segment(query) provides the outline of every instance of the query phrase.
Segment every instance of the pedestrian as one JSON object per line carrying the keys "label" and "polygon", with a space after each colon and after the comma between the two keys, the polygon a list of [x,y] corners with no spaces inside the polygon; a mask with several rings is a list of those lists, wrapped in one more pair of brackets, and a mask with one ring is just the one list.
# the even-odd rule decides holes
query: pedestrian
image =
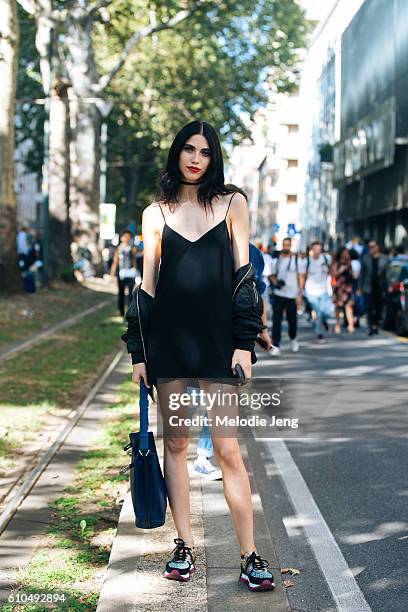
{"label": "pedestrian", "polygon": [[30,253],[31,249],[31,237],[29,225],[23,224],[20,229],[17,233],[16,238],[17,249],[18,259],[18,265],[22,273],[28,271],[30,265],[29,258]]}
{"label": "pedestrian", "polygon": [[119,236],[120,241],[115,250],[110,274],[117,277],[118,287],[118,309],[121,316],[124,317],[125,311],[125,295],[127,287],[127,305],[130,305],[137,272],[136,253],[136,249],[132,244],[132,240],[133,236],[130,230],[123,230]]}
{"label": "pedestrian", "polygon": [[361,295],[358,295],[358,281],[361,271],[361,263],[359,254],[355,248],[349,249],[350,254],[352,271],[353,279],[353,291],[354,307],[353,305],[354,324],[355,328],[360,328],[360,318],[363,313],[363,301]]}
{"label": "pedestrian", "polygon": [[[247,198],[239,188],[225,184],[222,153],[218,135],[211,125],[203,121],[194,121],[181,128],[171,145],[165,169],[160,178],[160,196],[143,211],[142,226],[144,250],[144,272],[142,285],[137,288],[133,305],[127,313],[128,331],[122,336],[132,357],[133,379],[137,384],[142,377],[148,387],[155,385],[164,423],[169,413],[170,399],[185,392],[187,379],[194,378],[205,393],[220,393],[219,379],[227,395],[236,394],[236,379],[233,370],[238,363],[249,380],[252,365],[257,360],[254,350],[255,339],[263,327],[254,271],[249,261],[249,218]],[[254,542],[252,501],[249,480],[236,436],[221,436],[213,423],[210,428],[216,461],[221,466],[225,494],[241,550],[240,580],[252,590],[274,589],[273,574],[265,568],[269,563],[259,555]],[[176,433],[164,435],[164,473],[172,513],[178,536],[172,557],[166,565],[164,577],[186,582],[195,570],[195,553],[189,506],[189,483],[187,467],[188,429],[180,425]],[[216,409],[222,409],[222,401]]]}
{"label": "pedestrian", "polygon": [[213,464],[214,451],[210,430],[208,424],[204,424],[201,429],[197,445],[197,456],[193,464],[193,471],[207,480],[213,481],[216,480],[222,480],[222,472],[219,466]]}
{"label": "pedestrian", "polygon": [[387,256],[381,253],[379,245],[376,240],[370,240],[368,244],[369,253],[363,256],[361,270],[358,281],[358,296],[362,295],[364,300],[364,305],[367,316],[368,328],[368,335],[371,336],[378,333],[378,328],[382,314],[386,281],[386,270],[388,261]]}
{"label": "pedestrian", "polygon": [[279,356],[281,352],[280,346],[283,315],[286,310],[286,316],[288,324],[288,331],[291,344],[291,350],[298,353],[300,346],[297,339],[297,312],[298,304],[301,303],[304,285],[306,266],[306,261],[299,258],[296,254],[292,253],[291,246],[292,242],[290,237],[283,239],[281,254],[276,258],[272,260],[272,282],[274,286],[273,308],[272,321],[272,356]]}
{"label": "pedestrian", "polygon": [[355,330],[354,325],[353,306],[354,302],[353,297],[353,277],[350,254],[346,247],[341,247],[337,253],[332,264],[331,269],[333,293],[333,300],[335,307],[336,322],[335,331],[337,334],[341,333],[340,319],[342,313],[346,317],[348,333],[354,333]]}
{"label": "pedestrian", "polygon": [[315,330],[318,343],[324,342],[324,327],[328,329],[327,319],[333,314],[333,304],[331,298],[331,281],[330,272],[331,258],[329,254],[323,252],[323,246],[321,242],[317,240],[311,244],[309,255],[307,256],[305,290],[305,295],[307,300],[315,314]]}
{"label": "pedestrian", "polygon": [[138,273],[141,275],[142,278],[143,274],[143,243],[142,236],[136,236],[135,242],[136,250],[137,248],[136,259]]}
{"label": "pedestrian", "polygon": [[263,276],[265,264],[264,255],[260,249],[262,244],[258,247],[250,243],[249,248],[249,258],[254,269],[256,278],[255,279],[260,297],[262,298],[263,308],[262,320],[266,328],[257,336],[256,342],[265,350],[268,351],[272,348],[272,342],[268,332],[267,323],[267,302],[265,298],[265,293],[267,286]]}

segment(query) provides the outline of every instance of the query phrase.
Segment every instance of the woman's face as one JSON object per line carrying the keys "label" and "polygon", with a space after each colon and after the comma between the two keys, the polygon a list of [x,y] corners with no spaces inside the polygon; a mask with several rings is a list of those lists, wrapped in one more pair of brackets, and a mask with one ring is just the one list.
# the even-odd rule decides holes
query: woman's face
{"label": "woman's face", "polygon": [[201,179],[207,170],[211,161],[209,145],[205,137],[200,134],[195,134],[188,139],[184,145],[179,158],[179,169],[185,179],[191,182]]}
{"label": "woman's face", "polygon": [[348,263],[350,258],[349,254],[347,250],[345,250],[341,252],[340,257],[340,262],[346,264]]}

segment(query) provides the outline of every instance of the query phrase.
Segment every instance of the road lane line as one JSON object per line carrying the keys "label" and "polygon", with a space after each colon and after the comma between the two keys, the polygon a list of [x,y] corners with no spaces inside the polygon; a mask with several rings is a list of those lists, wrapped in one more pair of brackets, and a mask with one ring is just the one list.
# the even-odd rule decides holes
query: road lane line
{"label": "road lane line", "polygon": [[326,580],[338,608],[342,612],[370,612],[371,610],[344,557],[297,466],[290,453],[283,439],[276,439],[254,438],[258,443],[262,441],[267,452],[278,468],[281,479],[296,513],[300,517],[303,530]]}

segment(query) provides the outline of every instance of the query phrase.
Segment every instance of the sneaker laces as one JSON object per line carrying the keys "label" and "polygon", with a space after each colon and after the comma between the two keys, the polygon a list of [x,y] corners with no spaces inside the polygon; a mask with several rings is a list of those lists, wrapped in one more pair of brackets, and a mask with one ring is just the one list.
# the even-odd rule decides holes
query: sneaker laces
{"label": "sneaker laces", "polygon": [[174,560],[177,562],[181,562],[186,560],[186,557],[188,553],[191,557],[191,561],[193,561],[193,557],[192,553],[191,548],[186,546],[184,540],[180,538],[176,538],[173,542],[177,545],[176,546],[173,551],[174,553]]}
{"label": "sneaker laces", "polygon": [[252,564],[254,569],[259,570],[265,569],[269,566],[269,562],[265,559],[262,559],[259,554],[258,556],[254,551],[246,560],[246,565],[247,567],[250,562]]}

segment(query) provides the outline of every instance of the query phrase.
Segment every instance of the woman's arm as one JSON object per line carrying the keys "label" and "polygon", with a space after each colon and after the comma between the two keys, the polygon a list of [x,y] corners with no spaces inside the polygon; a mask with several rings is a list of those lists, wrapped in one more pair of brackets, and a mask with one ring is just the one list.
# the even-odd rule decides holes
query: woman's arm
{"label": "woman's arm", "polygon": [[144,210],[142,217],[142,230],[144,250],[143,255],[143,276],[141,288],[154,298],[158,275],[159,265],[161,254],[161,234],[163,223],[158,203],[153,203]]}
{"label": "woman's arm", "polygon": [[[132,380],[139,384],[142,377],[147,387],[150,387],[147,378],[147,373],[145,359],[145,349],[141,326],[148,327],[151,311],[154,301],[154,295],[157,282],[159,265],[161,253],[161,223],[158,213],[159,209],[157,204],[152,204],[145,209],[142,216],[142,229],[144,248],[143,271],[143,278],[141,286],[136,289],[138,299],[134,296],[131,304],[126,314],[126,319],[128,323],[128,330],[121,336],[127,345],[128,352],[131,353],[133,368]],[[136,304],[136,300],[140,306],[141,313]],[[139,296],[139,289],[143,290]]]}
{"label": "woman's arm", "polygon": [[232,240],[234,263],[235,272],[241,267],[249,262],[249,216],[248,205],[246,199],[241,193],[237,192],[233,197],[230,208],[230,224]]}
{"label": "woman's arm", "polygon": [[[230,208],[230,222],[235,272],[249,263],[249,216],[248,205],[245,197],[238,192],[233,197]],[[234,332],[234,343],[235,349],[232,357],[231,368],[233,369],[238,362],[243,370],[246,378],[251,378],[251,353],[253,349],[254,341],[245,339],[240,337],[236,337]],[[242,313],[234,311],[234,321],[233,328],[235,333],[237,330],[237,319],[239,328],[242,332],[242,323],[240,324],[242,317]]]}

